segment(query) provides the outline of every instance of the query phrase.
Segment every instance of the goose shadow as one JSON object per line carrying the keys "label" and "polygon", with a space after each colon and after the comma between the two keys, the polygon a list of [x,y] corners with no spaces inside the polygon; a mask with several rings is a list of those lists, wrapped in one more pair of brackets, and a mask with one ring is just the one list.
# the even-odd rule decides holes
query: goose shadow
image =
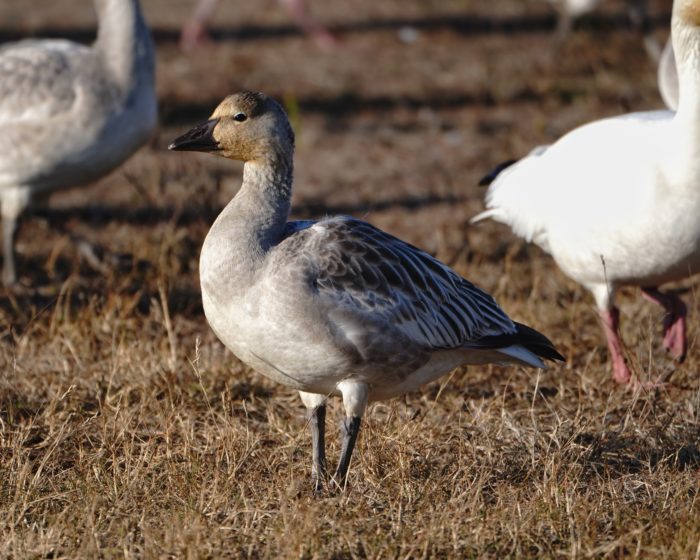
{"label": "goose shadow", "polygon": [[619,477],[664,467],[679,471],[700,469],[700,449],[698,445],[700,438],[700,429],[694,428],[676,436],[660,433],[656,443],[651,443],[642,437],[614,432],[598,433],[584,432],[573,439],[575,443],[585,447],[586,451],[580,458],[584,471],[596,476],[603,474]]}
{"label": "goose shadow", "polygon": [[[562,461],[579,465],[581,470],[581,481],[605,478],[614,480],[666,469],[675,472],[695,471],[700,468],[700,430],[695,426],[686,425],[681,428],[681,433],[672,434],[665,430],[655,430],[647,435],[632,435],[628,433],[608,432],[584,432],[573,437],[561,451],[563,455]],[[526,484],[533,479],[539,480],[541,475],[532,472],[546,467],[542,463],[532,465],[532,451],[518,445],[504,448],[498,467],[493,470],[493,481],[515,485]]]}
{"label": "goose shadow", "polygon": [[[25,327],[45,314],[51,314],[54,307],[59,301],[64,308],[76,313],[95,304],[100,305],[111,292],[105,289],[105,278],[95,272],[80,270],[79,279],[79,288],[72,289],[67,294],[61,292],[64,281],[71,274],[75,274],[69,259],[60,259],[56,269],[61,270],[49,279],[41,267],[41,262],[32,258],[24,274],[36,282],[34,286],[15,288],[10,292],[0,285],[0,308],[9,321],[0,328],[0,338],[21,335]],[[134,297],[133,313],[143,316],[149,316],[154,305],[161,307],[159,290],[154,281],[144,283],[139,274],[133,274],[131,284],[120,289],[120,295]],[[191,318],[203,317],[200,289],[176,286],[168,288],[167,297],[168,309],[171,314]]]}

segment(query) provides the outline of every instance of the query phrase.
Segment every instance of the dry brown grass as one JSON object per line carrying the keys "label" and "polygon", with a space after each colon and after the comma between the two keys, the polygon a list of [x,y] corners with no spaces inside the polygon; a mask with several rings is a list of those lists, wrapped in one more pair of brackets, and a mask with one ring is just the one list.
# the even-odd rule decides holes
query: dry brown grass
{"label": "dry brown grass", "polygon": [[[481,207],[476,181],[492,164],[550,140],[574,124],[606,114],[658,105],[653,73],[634,34],[594,28],[574,36],[558,67],[545,63],[549,37],[546,28],[506,34],[462,33],[439,24],[421,30],[422,39],[411,48],[397,42],[392,26],[347,32],[344,63],[319,55],[300,37],[228,42],[185,60],[170,41],[159,45],[159,82],[165,117],[160,146],[232,90],[248,87],[287,97],[299,133],[295,211],[299,217],[341,211],[363,217],[427,249],[494,294],[509,314],[551,335],[569,362],[541,373],[515,368],[468,368],[403,399],[371,405],[361,433],[346,493],[313,498],[310,491],[310,443],[300,402],[293,393],[244,368],[217,341],[202,316],[197,281],[197,253],[211,220],[237,187],[241,167],[210,159],[174,156],[159,149],[142,151],[125,169],[90,189],[61,194],[40,217],[26,221],[19,236],[25,287],[13,294],[0,290],[0,557],[16,558],[218,558],[619,557],[700,558],[700,378],[698,298],[690,281],[690,355],[683,365],[672,364],[659,349],[660,312],[632,291],[622,293],[623,335],[635,373],[644,380],[671,374],[668,387],[655,392],[628,392],[611,382],[603,340],[588,293],[559,274],[550,259],[494,224],[468,229],[466,219]],[[97,242],[109,255],[124,255],[103,277],[79,261],[62,228]],[[357,2],[349,19],[384,17],[400,8],[394,0]],[[148,16],[171,26],[187,5],[153,0]],[[337,459],[339,408],[335,402],[329,414],[329,456]],[[485,2],[449,2],[444,10],[488,13]],[[439,7],[414,0],[401,13],[409,19]],[[497,8],[509,17],[522,13],[521,0],[504,0]],[[217,57],[241,73],[216,71]],[[330,17],[342,21],[342,8],[329,2]],[[369,65],[367,51],[383,54]]]}
{"label": "dry brown grass", "polygon": [[[698,490],[700,402],[694,357],[676,373],[669,391],[633,393],[620,390],[608,379],[600,347],[576,351],[569,367],[554,368],[542,374],[501,368],[463,370],[422,392],[370,408],[351,471],[350,488],[345,494],[313,498],[309,488],[310,448],[298,398],[244,368],[222,350],[199,316],[172,315],[169,329],[156,281],[135,295],[117,294],[115,287],[76,303],[69,279],[62,297],[4,336],[2,370],[2,479],[0,485],[3,555],[15,557],[240,557],[523,557],[644,556],[694,558],[700,541]],[[575,331],[555,327],[569,318],[571,308],[552,310],[533,303],[522,315],[546,325],[566,351],[578,345]],[[132,304],[149,290],[154,296],[140,309]],[[337,437],[331,432],[330,454],[337,458]],[[591,312],[582,330],[597,329]]]}

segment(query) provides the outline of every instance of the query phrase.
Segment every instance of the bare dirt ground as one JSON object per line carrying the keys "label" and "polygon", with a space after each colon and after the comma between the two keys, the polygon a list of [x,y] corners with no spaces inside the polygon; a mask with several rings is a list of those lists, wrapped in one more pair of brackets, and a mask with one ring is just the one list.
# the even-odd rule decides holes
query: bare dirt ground
{"label": "bare dirt ground", "polygon": [[[546,2],[515,0],[355,0],[311,3],[317,15],[339,33],[342,49],[324,54],[294,29],[274,0],[222,3],[209,47],[185,56],[177,47],[177,29],[193,3],[182,0],[142,0],[157,42],[161,127],[156,141],[116,172],[93,186],[54,195],[48,207],[27,218],[18,234],[22,288],[13,293],[0,290],[0,556],[11,558],[206,558],[625,557],[700,558],[699,472],[700,398],[697,282],[684,283],[690,314],[690,354],[684,364],[671,363],[660,347],[661,313],[632,289],[621,294],[622,332],[635,373],[641,379],[669,378],[663,390],[628,392],[612,382],[604,342],[589,294],[559,273],[550,258],[493,223],[470,227],[466,221],[482,207],[478,179],[499,161],[520,156],[585,121],[622,112],[661,108],[653,66],[624,14],[624,3],[611,1],[553,52],[553,16]],[[196,277],[199,249],[210,224],[241,183],[241,165],[210,157],[166,152],[167,141],[207,115],[224,95],[240,89],[261,89],[286,103],[298,135],[294,216],[304,218],[339,212],[361,217],[437,255],[494,295],[511,316],[550,335],[568,361],[541,373],[519,368],[467,368],[404,398],[370,406],[354,459],[347,493],[315,498],[310,494],[310,442],[298,396],[247,369],[222,347],[205,323]],[[50,35],[90,41],[94,17],[87,0],[4,0],[0,6],[0,39]],[[104,250],[111,272],[101,275],[79,259],[67,232],[93,241]],[[651,3],[656,34],[665,40],[671,1]],[[330,410],[329,458],[337,458],[337,402]]]}

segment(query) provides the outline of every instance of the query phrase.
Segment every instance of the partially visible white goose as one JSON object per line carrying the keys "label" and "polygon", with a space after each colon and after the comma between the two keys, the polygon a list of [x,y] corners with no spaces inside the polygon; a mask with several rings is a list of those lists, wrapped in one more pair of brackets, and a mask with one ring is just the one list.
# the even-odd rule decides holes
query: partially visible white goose
{"label": "partially visible white goose", "polygon": [[215,221],[204,242],[200,260],[200,276],[204,310],[211,327],[224,344],[245,363],[275,381],[300,391],[301,397],[309,412],[314,450],[313,474],[318,485],[325,476],[324,426],[326,397],[342,394],[346,415],[343,445],[335,480],[343,485],[367,401],[387,399],[416,389],[461,365],[506,362],[543,368],[540,358],[562,359],[547,338],[530,328],[511,321],[491,297],[424,252],[361,221],[347,217],[332,217],[318,221],[288,222],[292,184],[294,136],[285,113],[278,103],[263,94],[244,92],[226,97],[208,121],[175,140],[169,149],[204,151],[245,162],[242,188]]}
{"label": "partially visible white goose", "polygon": [[154,54],[149,32],[141,14],[138,0],[94,0],[99,26],[96,42],[90,47],[63,40],[26,40],[0,48],[0,196],[3,232],[3,279],[6,284],[15,283],[14,242],[17,219],[33,198],[62,188],[85,184],[104,175],[122,163],[147,141],[155,125],[157,113],[154,85]]}
{"label": "partially visible white goose", "polygon": [[539,245],[552,256],[563,271],[593,293],[604,326],[616,381],[626,384],[632,376],[625,362],[618,333],[618,311],[614,304],[614,295],[620,285],[640,285],[645,296],[665,308],[664,346],[681,360],[686,354],[685,318],[686,308],[679,296],[658,291],[659,284],[681,279],[700,271],[700,65],[700,0],[676,0],[673,5],[672,36],[680,83],[678,112],[662,111],[630,114],[594,122],[573,130],[551,146],[539,149],[510,167],[502,166],[484,180],[492,182],[486,197],[487,210],[471,221],[490,218],[510,226],[516,234]]}

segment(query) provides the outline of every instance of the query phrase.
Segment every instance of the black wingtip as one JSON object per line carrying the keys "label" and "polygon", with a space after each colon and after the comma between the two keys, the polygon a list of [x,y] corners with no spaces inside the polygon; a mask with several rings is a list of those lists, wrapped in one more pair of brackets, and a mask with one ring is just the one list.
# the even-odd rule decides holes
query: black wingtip
{"label": "black wingtip", "polygon": [[565,361],[565,357],[558,352],[551,341],[544,335],[538,331],[526,325],[516,322],[515,324],[517,331],[518,343],[520,344],[538,356],[553,361]]}
{"label": "black wingtip", "polygon": [[519,160],[512,159],[504,162],[498,165],[490,172],[488,174],[481,178],[478,184],[480,186],[487,186],[491,184],[497,177],[501,172],[512,165]]}
{"label": "black wingtip", "polygon": [[[506,334],[494,335],[484,337],[475,342],[473,347],[484,349],[494,349],[503,348],[513,345],[518,345],[528,350],[540,358],[553,361],[565,361],[565,358],[556,349],[551,341],[544,335],[538,331],[526,325],[520,323],[514,322],[516,328],[515,332],[511,332]],[[530,365],[535,365],[531,362],[524,362]]]}

